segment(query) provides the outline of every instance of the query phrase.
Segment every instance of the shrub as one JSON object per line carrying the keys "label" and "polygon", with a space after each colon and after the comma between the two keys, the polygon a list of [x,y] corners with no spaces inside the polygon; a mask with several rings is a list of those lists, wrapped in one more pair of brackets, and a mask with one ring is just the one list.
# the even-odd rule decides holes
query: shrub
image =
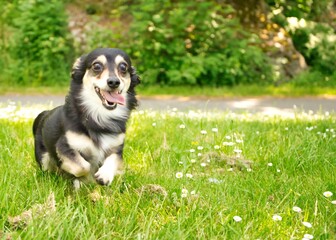
{"label": "shrub", "polygon": [[328,76],[327,76],[319,71],[309,70],[297,75],[293,78],[292,84],[295,86],[305,86],[308,90],[308,87],[312,88],[321,87],[328,87],[335,88],[336,86],[336,70],[332,75]]}
{"label": "shrub", "polygon": [[14,18],[13,25],[15,29],[14,40],[11,47],[11,53],[14,63],[10,70],[11,75],[18,84],[52,84],[57,85],[63,82],[67,82],[69,78],[70,63],[73,59],[71,54],[73,50],[69,33],[67,26],[67,19],[62,1],[54,0],[49,1],[39,0],[32,0],[28,1],[17,1],[18,12]]}
{"label": "shrub", "polygon": [[276,22],[286,29],[290,34],[296,48],[304,57],[307,63],[311,68],[312,72],[320,72],[324,75],[331,76],[335,74],[335,70],[336,38],[335,27],[333,26],[334,6],[333,1],[327,0],[313,1],[307,0],[303,0],[299,2],[286,0],[266,0],[266,3],[270,6],[273,11],[274,15],[272,20]]}
{"label": "shrub", "polygon": [[[211,1],[188,2],[167,0],[162,1],[150,0],[139,0],[133,3],[132,12],[133,20],[130,27],[125,48],[129,48],[131,54],[137,63],[138,68],[146,82],[150,84],[187,85],[208,85],[212,86],[227,85],[232,85],[257,81],[261,83],[272,80],[272,69],[265,55],[260,49],[252,45],[259,41],[257,37],[249,33],[241,27],[233,9],[228,5],[221,6]],[[142,7],[140,12],[138,6]]]}
{"label": "shrub", "polygon": [[[308,65],[315,71],[319,71],[324,74],[328,76],[333,75],[335,72],[336,41],[336,35],[334,29],[326,24],[296,19],[296,21],[302,23],[296,25],[292,23],[292,26],[288,27],[290,32],[292,36],[293,42],[296,48],[302,53],[305,58]],[[291,18],[291,21],[294,22],[296,18]]]}

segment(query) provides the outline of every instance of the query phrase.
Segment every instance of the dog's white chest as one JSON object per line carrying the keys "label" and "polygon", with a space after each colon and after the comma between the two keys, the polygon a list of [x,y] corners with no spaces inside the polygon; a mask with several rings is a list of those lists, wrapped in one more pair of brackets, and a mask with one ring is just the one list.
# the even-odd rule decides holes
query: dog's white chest
{"label": "dog's white chest", "polygon": [[67,141],[69,145],[72,149],[76,150],[85,154],[91,155],[93,159],[90,159],[100,162],[105,160],[107,152],[110,152],[110,150],[123,144],[125,138],[125,134],[123,133],[117,135],[113,134],[104,134],[99,137],[99,143],[97,144],[94,143],[93,140],[86,135],[77,133],[72,131],[67,131],[66,134]]}
{"label": "dog's white chest", "polygon": [[123,144],[125,138],[125,134],[123,132],[122,134],[116,135],[110,135],[106,134],[101,136],[100,138],[100,142],[101,148],[105,151],[111,148],[116,147],[117,147]]}

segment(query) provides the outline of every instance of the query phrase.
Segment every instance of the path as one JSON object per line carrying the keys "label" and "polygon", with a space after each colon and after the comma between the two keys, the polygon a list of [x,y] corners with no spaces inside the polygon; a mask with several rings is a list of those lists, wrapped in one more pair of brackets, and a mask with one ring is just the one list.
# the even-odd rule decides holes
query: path
{"label": "path", "polygon": [[[295,109],[307,111],[327,111],[332,112],[336,110],[336,97],[312,97],[290,98],[277,98],[273,97],[251,98],[243,98],[229,99],[223,98],[219,99],[215,98],[210,99],[198,98],[176,97],[139,97],[140,103],[139,109],[165,110],[175,108],[182,110],[204,110],[209,111],[213,110],[243,112],[241,111],[256,112],[260,112],[268,114],[280,114],[293,112]],[[52,95],[51,96],[43,95],[31,96],[33,95],[15,95],[13,94],[0,96],[0,104],[2,105],[12,101],[23,106],[39,104],[56,106],[64,103],[64,96]]]}

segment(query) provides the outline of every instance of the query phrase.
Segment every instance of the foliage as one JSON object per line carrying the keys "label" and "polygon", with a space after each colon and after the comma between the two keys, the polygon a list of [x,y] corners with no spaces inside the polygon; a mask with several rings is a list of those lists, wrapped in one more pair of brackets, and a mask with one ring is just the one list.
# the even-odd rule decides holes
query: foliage
{"label": "foliage", "polygon": [[[108,46],[113,45],[123,48],[130,53],[144,80],[144,84],[176,85],[227,86],[252,83],[257,84],[271,83],[277,79],[276,70],[276,65],[264,55],[270,55],[271,48],[261,47],[270,44],[265,41],[261,42],[258,35],[251,34],[247,28],[239,23],[239,13],[230,6],[240,7],[235,3],[226,3],[216,4],[211,1],[198,1],[196,5],[188,1],[180,2],[167,0],[161,1],[144,1],[140,0],[124,1],[115,2],[115,8],[111,11],[112,27],[93,27],[87,37],[88,49],[104,45]],[[306,61],[313,71],[328,75],[333,75],[333,60],[335,44],[331,41],[332,31],[328,24],[316,23],[312,21],[321,21],[328,22],[326,18],[319,17],[322,9],[332,10],[330,1],[300,1],[300,3],[291,1],[266,0],[265,2],[271,8],[273,17],[269,25],[273,21],[288,30],[296,48],[304,56]],[[311,22],[314,26],[324,26],[325,31],[318,27],[314,30],[310,28],[297,28],[291,31],[290,20],[293,16],[299,22]],[[262,3],[255,11],[257,22],[266,15],[257,15],[261,8]],[[97,11],[106,13],[101,4],[95,3],[94,7]],[[315,46],[309,45],[312,39],[318,36],[319,40]],[[254,5],[252,1],[245,6]],[[258,33],[258,29],[253,31]]]}
{"label": "foliage", "polygon": [[14,18],[11,24],[15,31],[13,35],[13,40],[10,47],[10,52],[12,57],[13,63],[9,70],[10,78],[15,80],[18,84],[28,84],[32,85],[41,84],[52,84],[56,85],[64,82],[68,82],[69,76],[70,64],[73,59],[72,50],[72,44],[67,25],[67,18],[64,11],[64,6],[62,1],[52,0],[53,1],[33,0],[24,0],[20,1],[15,1],[13,4],[17,12],[12,12]]}
{"label": "foliage", "polygon": [[[306,71],[294,77],[292,83],[290,83],[296,87],[304,86],[306,94],[309,92],[309,88],[316,90],[320,87],[324,88],[328,88],[332,91],[331,92],[329,90],[329,95],[335,95],[335,92],[333,92],[332,89],[336,89],[336,71],[334,71],[332,75],[328,75],[324,74],[320,71],[316,71],[316,70],[311,69],[308,71]],[[323,93],[328,94],[328,90],[325,89]],[[295,95],[295,93],[292,94]],[[296,90],[291,90],[294,91]]]}
{"label": "foliage", "polygon": [[0,74],[0,83],[4,81],[5,76],[8,71],[8,66],[12,65],[11,64],[11,59],[9,53],[8,55],[8,51],[12,34],[10,29],[9,26],[9,22],[13,19],[9,16],[11,16],[12,8],[12,4],[9,3],[4,1],[0,1],[0,13],[1,11],[0,20],[0,52],[1,56],[0,61],[0,67],[2,70]]}
{"label": "foliage", "polygon": [[307,22],[304,26],[300,26],[296,28],[290,30],[294,44],[297,48],[303,55],[308,63],[315,71],[319,71],[324,74],[328,75],[332,75],[335,71],[336,40],[336,34],[334,30],[329,26],[321,23]]}
{"label": "foliage", "polygon": [[265,0],[269,7],[273,9],[279,9],[285,17],[295,17],[300,19],[303,18],[308,20],[317,21],[328,21],[328,15],[331,10],[332,12],[333,5],[333,1],[329,0],[301,0],[297,1],[287,0]]}
{"label": "foliage", "polygon": [[[110,28],[107,28],[96,23],[96,22],[92,22],[87,24],[87,26],[90,30],[89,29],[90,34],[87,34],[87,36],[85,39],[85,43],[80,45],[78,49],[82,50],[77,52],[83,52],[87,53],[98,47],[107,47],[120,48],[120,45],[124,39],[118,31]],[[114,26],[119,26],[119,23],[115,23]]]}
{"label": "foliage", "polygon": [[316,24],[311,30],[309,37],[309,41],[310,42],[306,43],[307,51],[303,54],[307,55],[307,59],[310,61],[312,66],[317,70],[325,74],[330,75],[336,72],[335,67],[336,45],[336,34],[334,30],[330,27],[326,25],[322,24]]}
{"label": "foliage", "polygon": [[[236,12],[228,5],[221,6],[209,1],[199,1],[195,4],[191,2],[179,2],[167,0],[163,1],[139,1],[132,6],[132,13],[133,19],[127,39],[127,45],[139,66],[139,71],[143,73],[143,77],[147,83],[153,84],[184,85],[203,85],[216,86],[255,82],[262,83],[272,80],[272,71],[265,55],[261,50],[253,45],[258,41],[257,37],[250,34],[240,26],[238,21],[234,16]],[[141,11],[138,10],[141,5]]]}
{"label": "foliage", "polygon": [[289,33],[297,50],[304,56],[307,63],[311,67],[313,71],[317,71],[328,76],[335,74],[336,41],[336,33],[331,24],[331,14],[333,3],[327,0],[319,1],[302,0],[299,4],[292,1],[284,1],[267,1],[274,3],[269,6],[273,7],[273,13],[276,12],[273,20],[284,27]]}
{"label": "foliage", "polygon": [[[277,33],[268,27],[275,23],[286,30],[285,36],[294,43],[295,47],[304,57],[311,69],[307,74],[320,72],[324,76],[335,78],[334,58],[336,54],[335,13],[335,4],[329,0],[314,1],[308,0],[293,1],[285,0],[214,1],[210,0],[186,1],[164,0],[139,0],[93,1],[65,0],[61,1],[25,0],[1,1],[0,10],[2,14],[0,18],[0,66],[3,70],[0,74],[0,82],[8,85],[15,83],[22,85],[51,85],[67,83],[71,64],[76,57],[97,47],[119,47],[129,52],[143,79],[143,85],[193,85],[214,87],[219,86],[230,86],[244,84],[267,84],[279,81],[275,62],[269,59],[276,43]],[[76,29],[78,35],[70,36],[65,8],[68,4],[80,10],[78,12],[83,29]],[[288,76],[296,79],[297,72]],[[282,55],[293,54],[289,50]],[[254,17],[242,20],[247,15]],[[252,9],[247,6],[259,5]],[[298,26],[293,27],[293,20]],[[81,40],[76,39],[79,35]]]}

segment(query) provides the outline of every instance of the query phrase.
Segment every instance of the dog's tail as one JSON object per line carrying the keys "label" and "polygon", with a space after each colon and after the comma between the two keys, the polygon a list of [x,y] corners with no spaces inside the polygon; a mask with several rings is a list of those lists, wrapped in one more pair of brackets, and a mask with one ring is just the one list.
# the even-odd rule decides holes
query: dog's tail
{"label": "dog's tail", "polygon": [[43,119],[44,119],[44,116],[50,111],[44,111],[40,113],[35,119],[33,125],[33,132],[34,136],[36,135],[38,127]]}

